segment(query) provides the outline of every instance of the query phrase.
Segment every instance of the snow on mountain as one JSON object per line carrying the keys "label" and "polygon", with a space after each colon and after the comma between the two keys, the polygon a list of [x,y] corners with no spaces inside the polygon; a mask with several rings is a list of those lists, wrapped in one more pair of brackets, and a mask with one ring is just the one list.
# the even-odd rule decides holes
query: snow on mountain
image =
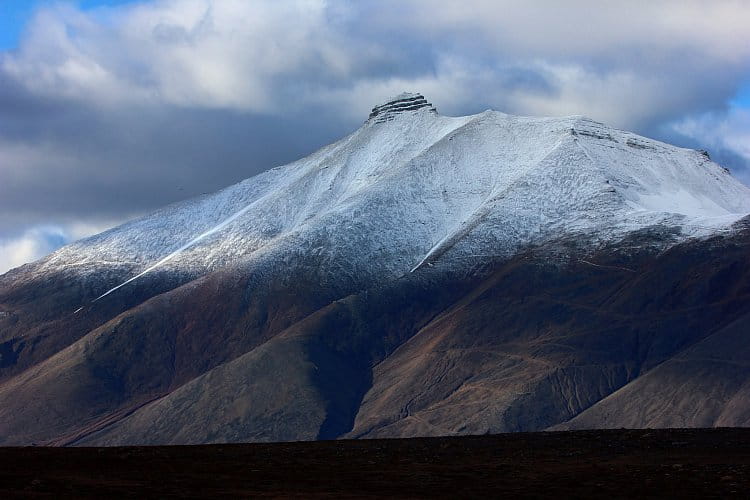
{"label": "snow on mountain", "polygon": [[518,117],[490,111],[467,117],[443,117],[420,94],[402,94],[379,105],[359,130],[301,160],[271,170],[213,194],[168,206],[150,215],[63,248],[40,261],[0,276],[0,444],[169,444],[434,435],[540,430],[559,425],[594,427],[747,425],[747,348],[750,218],[734,223],[750,211],[750,190],[701,152],[678,148],[611,128],[583,117],[545,118]]}
{"label": "snow on mountain", "polygon": [[750,212],[750,190],[701,152],[680,148],[615,129],[581,116],[557,118],[519,117],[493,111],[462,117],[443,117],[419,94],[402,94],[375,108],[363,126],[347,137],[289,165],[277,167],[218,192],[178,203],[93,237],[68,245],[39,263],[39,272],[67,267],[86,274],[114,268],[129,275],[128,282],[157,268],[198,274],[233,263],[261,266],[266,263],[293,265],[311,254],[320,258],[325,272],[346,274],[362,280],[392,279],[426,265],[460,266],[473,258],[511,255],[520,248],[566,234],[586,234],[610,241],[634,230],[659,224],[679,227],[683,238],[713,234]]}

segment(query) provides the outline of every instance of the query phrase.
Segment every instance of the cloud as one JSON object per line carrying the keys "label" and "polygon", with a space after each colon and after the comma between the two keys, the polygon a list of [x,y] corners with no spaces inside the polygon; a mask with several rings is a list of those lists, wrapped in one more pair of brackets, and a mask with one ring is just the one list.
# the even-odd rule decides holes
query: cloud
{"label": "cloud", "polygon": [[728,149],[749,160],[750,160],[750,109],[733,109],[728,112],[719,114],[713,113],[706,114],[696,117],[688,117],[675,125],[676,130],[688,136],[702,139],[716,146]]}
{"label": "cloud", "polygon": [[33,261],[46,255],[71,242],[103,231],[118,224],[114,222],[99,224],[91,224],[75,222],[64,225],[43,225],[33,226],[27,229],[23,233],[13,236],[0,238],[0,274],[25,263]]}
{"label": "cloud", "polygon": [[[451,2],[365,2],[352,4],[319,0],[259,1],[164,0],[85,12],[64,4],[38,11],[19,50],[0,59],[1,70],[38,96],[72,99],[104,106],[122,106],[134,103],[278,114],[320,103],[322,95],[345,94],[359,87],[386,86],[391,81],[442,88],[460,81],[459,98],[466,93],[488,105],[506,105],[530,112],[567,112],[570,108],[627,126],[685,111],[704,111],[726,101],[736,90],[738,79],[749,70],[750,44],[744,20],[750,17],[750,4],[743,2],[672,1],[601,5],[593,2],[537,2],[532,6],[521,6],[517,2],[475,1],[470,9]],[[537,83],[554,92],[539,96]],[[345,112],[336,99],[324,103]],[[372,96],[363,106],[373,105]],[[516,79],[523,72],[528,78]]]}
{"label": "cloud", "polygon": [[725,112],[706,113],[701,115],[686,117],[673,125],[674,129],[680,134],[699,141],[723,155],[729,154],[737,159],[733,162],[746,168],[739,168],[739,176],[746,184],[750,185],[750,109],[732,108]]}
{"label": "cloud", "polygon": [[264,0],[253,2],[226,0],[173,0],[136,4],[101,13],[85,13],[64,4],[39,11],[30,24],[29,30],[18,52],[6,55],[0,63],[5,73],[26,84],[27,88],[41,96],[67,98],[107,105],[126,105],[133,102],[182,106],[233,109],[255,112],[277,112],[285,109],[289,100],[304,93],[307,86],[328,86],[335,80],[345,81],[395,58],[372,43],[361,44],[356,38],[346,38],[344,31],[337,29],[336,14],[345,15],[345,9],[331,7],[324,1],[306,0],[279,2]]}
{"label": "cloud", "polygon": [[16,238],[0,239],[0,273],[4,273],[8,270],[37,259],[57,249],[70,241],[69,237],[61,228],[52,226],[42,226],[29,229]]}
{"label": "cloud", "polygon": [[360,126],[372,106],[404,90],[423,92],[444,114],[470,114],[490,108],[517,114],[544,115],[583,114],[610,124],[666,140],[677,139],[719,151],[714,157],[728,160],[740,179],[750,180],[746,149],[749,126],[743,106],[730,104],[750,75],[750,35],[746,28],[750,3],[741,1],[673,0],[658,2],[538,1],[532,5],[509,1],[474,0],[469,7],[457,2],[372,0],[355,2],[312,0],[154,0],[86,10],[66,2],[39,8],[26,28],[17,49],[0,53],[0,238],[15,241],[33,227],[82,223],[103,226],[187,197],[214,190],[302,156]]}
{"label": "cloud", "polygon": [[746,17],[750,10],[750,6],[741,0],[711,2],[707,0],[682,0],[615,2],[603,3],[595,0],[579,0],[564,2],[553,0],[540,0],[527,5],[510,0],[474,0],[469,9],[462,3],[419,0],[408,2],[386,0],[377,6],[384,21],[401,29],[450,40],[460,39],[463,44],[482,51],[487,50],[521,59],[566,57],[570,60],[594,61],[601,58],[608,64],[628,63],[636,61],[649,65],[658,62],[670,64],[674,62],[664,58],[665,54],[680,52],[697,59],[707,57],[711,60],[719,59],[732,63],[741,61],[748,55]]}

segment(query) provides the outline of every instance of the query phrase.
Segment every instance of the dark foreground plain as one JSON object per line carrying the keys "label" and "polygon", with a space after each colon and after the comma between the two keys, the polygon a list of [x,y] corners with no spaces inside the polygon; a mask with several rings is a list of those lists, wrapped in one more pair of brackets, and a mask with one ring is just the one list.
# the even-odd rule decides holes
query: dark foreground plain
{"label": "dark foreground plain", "polygon": [[240,497],[466,497],[508,495],[515,497],[740,497],[750,496],[750,429],[668,429],[664,430],[608,430],[530,433],[458,437],[224,445],[91,448],[0,448],[0,497],[189,497],[225,496]]}

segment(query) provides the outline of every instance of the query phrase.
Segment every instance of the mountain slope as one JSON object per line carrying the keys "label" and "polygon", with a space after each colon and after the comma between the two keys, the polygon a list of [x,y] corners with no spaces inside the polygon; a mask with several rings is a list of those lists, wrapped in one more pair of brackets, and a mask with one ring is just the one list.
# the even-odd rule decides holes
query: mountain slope
{"label": "mountain slope", "polygon": [[[542,429],[569,421],[595,427],[609,424],[594,413],[599,404],[629,409],[632,425],[647,421],[637,416],[634,398],[619,396],[707,338],[740,338],[748,319],[748,223],[750,191],[702,153],[664,144],[578,117],[554,118],[515,117],[492,111],[462,118],[443,117],[419,94],[403,94],[376,108],[360,130],[302,160],[271,170],[219,192],[177,204],[69,246],[0,278],[0,443],[176,443],[412,435]],[[716,407],[741,416],[749,402],[734,395]],[[722,384],[720,376],[703,391],[708,399]],[[693,367],[699,356],[679,366]]]}
{"label": "mountain slope", "polygon": [[560,429],[584,428],[661,427],[750,427],[750,351],[747,333],[750,327],[750,317],[745,315],[653,369],[578,415],[570,421],[556,427]]}

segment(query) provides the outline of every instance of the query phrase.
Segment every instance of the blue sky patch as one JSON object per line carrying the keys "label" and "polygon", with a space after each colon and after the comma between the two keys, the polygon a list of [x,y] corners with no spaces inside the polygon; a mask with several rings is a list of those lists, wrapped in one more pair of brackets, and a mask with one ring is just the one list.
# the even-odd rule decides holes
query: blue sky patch
{"label": "blue sky patch", "polygon": [[[0,4],[0,50],[11,50],[17,47],[25,25],[30,19],[37,8],[49,5],[67,3],[53,0],[3,0]],[[101,7],[106,7],[119,5],[127,3],[133,3],[133,0],[80,0],[66,2],[83,10],[85,10]]]}

